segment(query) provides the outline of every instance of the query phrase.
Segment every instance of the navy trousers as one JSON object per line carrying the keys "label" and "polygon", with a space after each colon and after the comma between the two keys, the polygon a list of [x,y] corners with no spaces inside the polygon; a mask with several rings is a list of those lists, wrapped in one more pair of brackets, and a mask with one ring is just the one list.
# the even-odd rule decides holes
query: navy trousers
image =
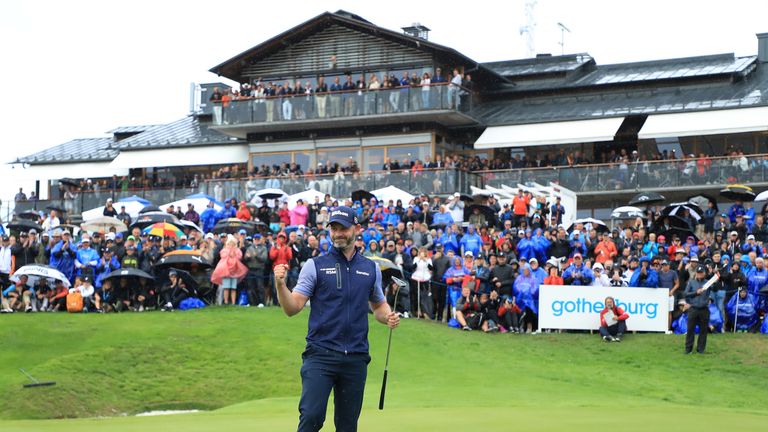
{"label": "navy trousers", "polygon": [[608,327],[602,326],[600,328],[600,333],[602,337],[609,336],[623,336],[624,333],[626,333],[626,321],[619,321],[613,325]]}
{"label": "navy trousers", "polygon": [[298,432],[319,431],[322,427],[325,420],[328,400],[331,390],[334,390],[334,408],[335,412],[334,421],[337,432],[352,432],[357,431],[357,424],[361,410],[367,373],[367,367],[371,357],[367,354],[346,354],[314,346],[308,346],[302,355],[303,363],[301,368],[302,392],[299,408],[300,415]]}

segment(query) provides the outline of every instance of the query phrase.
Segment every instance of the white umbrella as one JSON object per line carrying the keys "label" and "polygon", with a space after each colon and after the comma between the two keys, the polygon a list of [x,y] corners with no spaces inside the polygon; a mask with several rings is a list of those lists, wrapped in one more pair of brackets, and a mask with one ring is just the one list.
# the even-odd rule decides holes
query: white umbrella
{"label": "white umbrella", "polygon": [[191,221],[183,219],[181,219],[180,221],[179,219],[179,224],[185,227],[188,227],[202,233],[203,231],[198,225]]}
{"label": "white umbrella", "polygon": [[29,265],[23,266],[17,270],[10,279],[12,282],[18,282],[20,276],[25,275],[28,277],[27,285],[34,287],[41,278],[46,279],[59,280],[63,282],[66,287],[70,287],[70,282],[60,271],[50,266],[34,264],[35,265]]}
{"label": "white umbrella", "polygon": [[629,206],[624,206],[616,208],[612,211],[611,216],[612,219],[634,219],[638,217],[645,217],[643,210],[637,207]]}
{"label": "white umbrella", "polygon": [[570,232],[574,229],[576,224],[580,224],[584,225],[588,229],[593,228],[599,231],[607,231],[608,229],[606,225],[603,221],[597,219],[591,218],[584,218],[582,219],[578,219],[573,221],[571,225],[567,231]]}
{"label": "white umbrella", "polygon": [[768,190],[762,192],[756,196],[755,201],[768,201]]}
{"label": "white umbrella", "polygon": [[324,203],[325,194],[313,189],[309,189],[309,190],[288,196],[287,200],[289,209],[292,209],[296,207],[297,201],[298,199],[302,199],[305,204],[310,205],[314,203],[315,197],[319,197],[321,203]]}
{"label": "white umbrella", "polygon": [[381,202],[386,203],[391,200],[395,203],[399,200],[401,200],[404,207],[405,207],[416,197],[409,193],[398,188],[394,186],[387,186],[387,187],[375,190],[370,192]]}
{"label": "white umbrella", "polygon": [[[139,197],[129,197],[120,201],[113,203],[113,208],[119,213],[122,206],[126,206],[126,212],[135,220],[140,212],[146,205],[150,204],[150,202]],[[101,206],[84,212],[81,214],[83,221],[88,221],[103,216],[103,211],[106,206]]]}
{"label": "white umbrella", "polygon": [[81,229],[91,232],[99,232],[101,231],[108,232],[113,226],[116,230],[116,232],[124,232],[128,231],[128,227],[121,221],[113,217],[101,216],[87,221],[81,224]]}

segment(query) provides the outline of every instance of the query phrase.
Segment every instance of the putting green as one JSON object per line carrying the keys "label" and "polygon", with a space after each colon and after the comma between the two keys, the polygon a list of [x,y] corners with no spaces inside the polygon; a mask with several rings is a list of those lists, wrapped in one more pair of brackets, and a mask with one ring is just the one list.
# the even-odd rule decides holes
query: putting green
{"label": "putting green", "polygon": [[[360,431],[427,430],[458,427],[479,430],[489,427],[531,430],[592,430],[619,427],[623,430],[712,430],[737,425],[742,430],[755,430],[768,424],[768,393],[763,389],[768,376],[768,342],[763,335],[711,335],[708,355],[683,356],[681,335],[630,335],[620,344],[607,344],[590,334],[511,335],[462,332],[427,322],[406,319],[394,335],[385,411],[377,409],[388,329],[373,323],[370,334],[372,358]],[[211,308],[203,311],[167,314],[78,315],[52,314],[2,316],[4,328],[24,331],[4,331],[0,341],[0,391],[4,402],[0,409],[0,431],[140,431],[295,430],[300,383],[298,373],[307,315],[287,319],[276,309]],[[40,380],[57,380],[55,387],[21,389],[26,378],[17,371],[21,366]],[[133,417],[138,412],[161,409],[204,409],[201,413],[151,417]],[[332,430],[333,412],[329,409],[326,430]],[[27,419],[82,417],[62,420],[31,420]]]}

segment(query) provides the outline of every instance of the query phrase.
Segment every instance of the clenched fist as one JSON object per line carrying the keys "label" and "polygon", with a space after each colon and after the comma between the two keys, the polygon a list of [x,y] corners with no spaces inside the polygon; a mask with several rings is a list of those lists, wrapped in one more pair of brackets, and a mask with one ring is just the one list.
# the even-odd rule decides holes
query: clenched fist
{"label": "clenched fist", "polygon": [[288,269],[288,265],[282,264],[278,264],[273,270],[275,279],[278,280],[284,281],[285,280]]}

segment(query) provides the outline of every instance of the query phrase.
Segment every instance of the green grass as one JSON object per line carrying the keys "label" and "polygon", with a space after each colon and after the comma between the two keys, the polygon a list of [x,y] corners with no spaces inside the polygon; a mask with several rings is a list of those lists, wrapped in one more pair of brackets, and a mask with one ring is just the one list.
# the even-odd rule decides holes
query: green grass
{"label": "green grass", "polygon": [[[431,323],[408,320],[394,333],[386,409],[377,411],[387,334],[385,326],[371,324],[371,362],[360,431],[420,430],[427,431],[464,425],[469,428],[496,427],[531,430],[589,430],[618,427],[628,430],[709,430],[737,425],[745,431],[768,425],[768,339],[760,335],[711,335],[707,355],[683,356],[683,336],[657,335],[630,335],[622,344],[606,344],[587,334],[486,335],[475,332],[461,332]],[[111,315],[19,314],[0,317],[0,431],[254,430],[295,430],[300,383],[298,373],[306,328],[307,312],[289,320],[278,309],[233,309],[211,308],[202,311]],[[161,409],[202,409],[204,413],[147,418],[126,417],[140,412]],[[38,379],[57,381],[57,386],[23,389],[26,379],[17,369],[24,368]],[[332,411],[328,414],[327,429],[332,430]]]}

